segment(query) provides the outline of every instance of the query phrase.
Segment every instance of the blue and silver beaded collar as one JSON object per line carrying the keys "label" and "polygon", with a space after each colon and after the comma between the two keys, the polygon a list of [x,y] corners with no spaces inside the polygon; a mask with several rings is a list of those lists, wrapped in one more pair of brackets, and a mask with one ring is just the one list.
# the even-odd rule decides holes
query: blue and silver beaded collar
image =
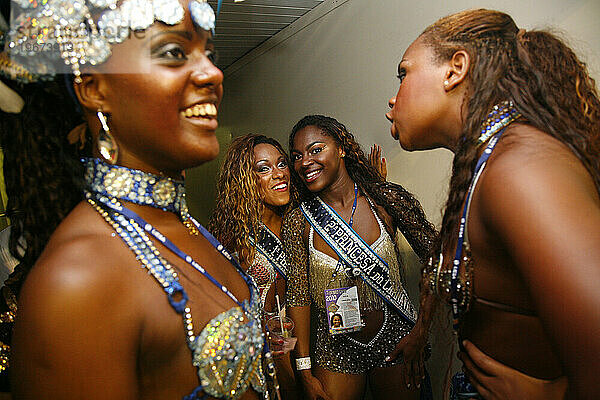
{"label": "blue and silver beaded collar", "polygon": [[147,205],[177,214],[185,221],[189,215],[185,197],[185,188],[183,180],[178,180],[116,165],[110,165],[99,159],[86,158],[82,160],[86,167],[85,176],[86,190],[98,193],[108,197],[143,205]]}
{"label": "blue and silver beaded collar", "polygon": [[486,120],[482,125],[479,137],[477,141],[479,146],[480,145],[486,142],[496,133],[516,120],[521,117],[520,113],[515,107],[513,101],[507,100],[495,105],[494,105],[491,111],[487,116]]}

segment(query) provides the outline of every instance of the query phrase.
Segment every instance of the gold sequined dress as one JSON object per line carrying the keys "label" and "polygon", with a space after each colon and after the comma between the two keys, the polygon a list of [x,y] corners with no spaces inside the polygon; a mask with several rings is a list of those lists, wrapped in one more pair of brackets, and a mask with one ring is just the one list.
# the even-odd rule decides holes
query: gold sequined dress
{"label": "gold sequined dress", "polygon": [[[314,233],[299,208],[287,214],[282,227],[282,236],[288,257],[289,273],[287,291],[288,307],[311,305],[311,319],[314,325],[311,330],[317,333],[315,344],[311,349],[311,356],[319,366],[335,372],[359,374],[377,367],[391,366],[402,361],[398,359],[391,363],[385,363],[385,358],[410,330],[410,326],[365,283],[359,278],[350,278],[343,273],[338,273],[333,277],[338,261],[314,248],[313,241]],[[324,295],[324,289],[352,286],[357,285],[361,312],[383,311],[383,323],[377,334],[367,343],[360,342],[346,334],[336,335],[329,334]],[[426,257],[436,232],[432,225],[426,219],[418,202],[400,186],[385,182],[380,187],[382,196],[388,192],[387,198],[396,212],[392,217],[413,248],[422,259]],[[393,238],[389,235],[377,213],[373,210],[379,226],[380,236],[370,247],[386,261],[390,269],[390,279],[397,288],[402,285],[400,268],[402,267],[397,255],[396,244]],[[302,236],[305,229],[309,230],[308,239],[308,247],[305,247]]]}

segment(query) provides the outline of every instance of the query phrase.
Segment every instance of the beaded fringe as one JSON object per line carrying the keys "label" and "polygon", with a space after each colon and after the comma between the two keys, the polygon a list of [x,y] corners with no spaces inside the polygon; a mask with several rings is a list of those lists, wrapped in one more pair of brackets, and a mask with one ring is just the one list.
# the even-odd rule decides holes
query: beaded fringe
{"label": "beaded fringe", "polygon": [[[320,309],[325,309],[324,289],[347,287],[356,285],[358,290],[358,294],[361,312],[366,312],[378,310],[382,310],[384,302],[379,295],[377,295],[373,289],[360,278],[350,278],[345,275],[342,268],[340,267],[336,277],[332,279],[332,269],[329,265],[316,267],[313,262],[323,262],[323,256],[318,254],[318,260],[315,260],[311,254],[310,282],[310,286],[314,291],[312,294],[313,303]],[[393,244],[386,232],[382,233],[388,237],[384,238],[382,243],[378,247],[378,253],[388,264],[391,270],[390,277],[395,289],[400,289],[402,285],[400,270],[399,269],[403,264],[397,259]]]}

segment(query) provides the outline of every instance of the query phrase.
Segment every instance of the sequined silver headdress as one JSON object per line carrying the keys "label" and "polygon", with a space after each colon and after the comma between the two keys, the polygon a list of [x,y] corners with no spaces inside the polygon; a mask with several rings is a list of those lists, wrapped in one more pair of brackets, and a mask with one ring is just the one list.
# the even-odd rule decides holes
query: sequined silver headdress
{"label": "sequined silver headdress", "polygon": [[[156,21],[175,26],[183,20],[185,12],[179,0],[13,0],[13,9],[10,27],[7,37],[5,52],[14,60],[24,65],[35,79],[52,77],[58,73],[72,72],[75,77],[75,82],[80,82],[80,65],[97,65],[106,61],[111,54],[111,45],[125,41],[133,31],[145,30]],[[189,5],[189,12],[195,24],[205,30],[215,30],[215,13],[206,0],[190,0]]]}

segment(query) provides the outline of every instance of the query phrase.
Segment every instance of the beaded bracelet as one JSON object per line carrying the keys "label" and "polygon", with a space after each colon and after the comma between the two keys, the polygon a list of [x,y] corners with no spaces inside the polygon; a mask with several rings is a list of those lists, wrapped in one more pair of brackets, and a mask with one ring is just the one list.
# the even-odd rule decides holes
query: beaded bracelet
{"label": "beaded bracelet", "polygon": [[311,358],[309,357],[304,357],[296,359],[296,368],[298,371],[302,370],[311,369]]}

